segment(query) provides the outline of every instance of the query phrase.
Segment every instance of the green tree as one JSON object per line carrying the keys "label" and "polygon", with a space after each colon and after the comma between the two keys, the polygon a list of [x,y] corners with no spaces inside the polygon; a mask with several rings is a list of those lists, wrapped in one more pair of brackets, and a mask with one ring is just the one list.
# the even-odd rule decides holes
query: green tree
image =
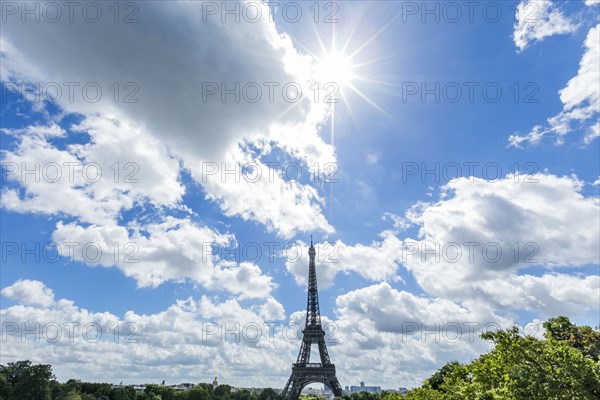
{"label": "green tree", "polygon": [[201,387],[205,389],[209,395],[210,396],[212,396],[214,388],[212,384],[206,383],[202,382],[204,383],[200,383],[197,385],[195,386]]}
{"label": "green tree", "polygon": [[231,396],[231,389],[232,389],[230,385],[218,385],[213,391],[212,395],[213,397],[218,399],[225,400],[229,399]]}
{"label": "green tree", "polygon": [[444,392],[444,389],[442,387],[446,377],[450,375],[462,365],[458,361],[453,361],[446,364],[429,378],[424,382],[423,388],[427,388],[435,390]]}
{"label": "green tree", "polygon": [[352,393],[350,396],[350,400],[378,400],[379,396],[375,394],[363,391],[363,392]]}
{"label": "green tree", "polygon": [[9,382],[9,372],[8,368],[3,365],[0,365],[0,400],[8,400],[10,395],[11,389],[11,385]]}
{"label": "green tree", "polygon": [[7,366],[2,366],[2,374],[6,380],[5,387],[1,389],[8,394],[7,398],[10,400],[51,400],[51,382],[53,378],[52,369],[50,365],[38,364],[34,365],[30,361],[26,360],[7,364]]}
{"label": "green tree", "polygon": [[404,395],[400,395],[399,399],[406,400],[446,400],[450,398],[444,393],[433,389],[427,388],[417,388],[410,391]]}
{"label": "green tree", "polygon": [[599,360],[600,354],[600,332],[594,330],[588,326],[578,326],[572,323],[567,317],[561,316],[555,318],[551,318],[546,322],[542,323],[545,329],[545,336],[548,341],[558,341],[563,342],[572,347],[581,351],[586,355],[595,360]]}
{"label": "green tree", "polygon": [[73,379],[69,379],[67,382],[62,385],[63,389],[64,389],[68,392],[73,391],[78,393],[81,392],[82,386],[82,382],[79,380]]}
{"label": "green tree", "polygon": [[51,382],[54,387],[52,391],[52,398],[59,400],[81,400],[81,381],[73,379],[71,379],[62,385],[55,381]]}
{"label": "green tree", "polygon": [[103,396],[109,399],[112,389],[111,385],[104,383],[99,383],[81,382],[81,392],[86,394],[90,394],[95,396],[95,398],[99,398]]}
{"label": "green tree", "polygon": [[162,400],[160,396],[160,395],[157,394],[152,392],[146,393],[148,392],[140,392],[142,393],[138,393],[137,396],[136,400]]}
{"label": "green tree", "polygon": [[126,386],[124,387],[117,387],[112,389],[110,395],[110,399],[113,400],[135,400],[136,398],[136,392],[134,388],[130,386]]}
{"label": "green tree", "polygon": [[81,394],[73,391],[70,391],[70,392],[60,395],[58,399],[56,400],[82,400]]}
{"label": "green tree", "polygon": [[551,340],[567,341],[571,338],[572,334],[576,329],[576,325],[572,324],[568,317],[560,316],[555,318],[551,318],[547,321],[542,324],[546,331],[545,334],[546,339]]}
{"label": "green tree", "polygon": [[584,400],[597,400],[600,396],[600,364],[585,355],[579,350],[568,345],[562,340],[539,340],[529,336],[521,337],[517,326],[506,330],[482,334],[482,338],[494,342],[495,348],[489,353],[483,355],[469,365],[455,367],[440,388],[448,394],[450,399],[471,399],[476,400],[499,399],[524,400],[569,400],[573,399]]}
{"label": "green tree", "polygon": [[277,400],[278,396],[276,392],[271,388],[265,388],[258,397],[258,400]]}
{"label": "green tree", "polygon": [[210,399],[210,395],[207,389],[207,388],[202,385],[197,385],[192,388],[187,392],[187,396],[188,400],[206,400]]}
{"label": "green tree", "polygon": [[145,387],[144,393],[149,394],[154,394],[160,397],[161,400],[176,400],[176,391],[172,388],[160,385],[152,384]]}
{"label": "green tree", "polygon": [[237,391],[233,393],[233,399],[238,400],[256,400],[257,396],[246,389],[242,389]]}

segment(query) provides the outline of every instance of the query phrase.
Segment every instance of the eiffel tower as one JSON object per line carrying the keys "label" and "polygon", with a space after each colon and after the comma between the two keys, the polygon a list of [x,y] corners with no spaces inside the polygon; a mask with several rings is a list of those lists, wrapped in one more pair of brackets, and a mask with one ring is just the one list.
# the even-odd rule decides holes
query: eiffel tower
{"label": "eiffel tower", "polygon": [[[317,382],[322,383],[329,387],[335,396],[342,396],[343,392],[340,384],[336,376],[335,366],[331,361],[327,349],[325,341],[325,333],[321,325],[321,319],[319,307],[316,271],[315,264],[315,256],[316,252],[312,242],[312,235],[311,238],[311,245],[309,249],[309,269],[307,310],[305,328],[303,331],[303,338],[298,357],[296,363],[292,363],[292,373],[282,393],[284,398],[291,400],[297,400],[303,388],[309,384]],[[320,363],[310,363],[311,344],[317,343],[319,349]]]}

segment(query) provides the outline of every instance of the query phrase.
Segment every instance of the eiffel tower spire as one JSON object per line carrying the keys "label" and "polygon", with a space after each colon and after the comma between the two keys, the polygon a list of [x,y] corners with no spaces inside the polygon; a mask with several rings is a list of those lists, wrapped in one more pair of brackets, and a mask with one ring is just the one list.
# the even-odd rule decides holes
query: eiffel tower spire
{"label": "eiffel tower spire", "polygon": [[[319,382],[325,384],[331,389],[335,396],[342,396],[343,392],[340,384],[336,376],[335,366],[331,361],[327,349],[325,341],[325,333],[322,327],[319,305],[315,258],[316,253],[311,237],[311,245],[309,249],[309,267],[307,309],[306,319],[302,342],[296,363],[292,364],[292,373],[284,389],[283,394],[286,399],[293,400],[297,400],[303,388],[311,383]],[[318,345],[320,359],[321,363],[310,363],[311,346],[314,342]]]}
{"label": "eiffel tower spire", "polygon": [[305,326],[320,326],[321,322],[318,298],[318,292],[316,272],[315,259],[316,252],[312,242],[312,234],[311,237],[311,245],[308,251],[309,257],[309,268],[308,287],[307,310]]}

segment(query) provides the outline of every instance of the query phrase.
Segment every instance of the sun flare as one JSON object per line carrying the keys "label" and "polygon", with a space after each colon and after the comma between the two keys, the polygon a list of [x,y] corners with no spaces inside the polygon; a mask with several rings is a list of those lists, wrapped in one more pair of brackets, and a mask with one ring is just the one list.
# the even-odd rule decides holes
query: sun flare
{"label": "sun flare", "polygon": [[333,83],[338,84],[338,87],[342,88],[349,85],[354,77],[352,72],[353,68],[349,58],[341,52],[333,52],[329,54],[326,54],[318,59],[315,67],[314,80],[322,84]]}
{"label": "sun flare", "polygon": [[324,40],[324,32],[314,27],[315,38],[313,42],[303,43],[298,41],[299,48],[313,60],[309,69],[308,90],[313,96],[313,101],[319,105],[328,109],[330,134],[330,144],[335,145],[335,135],[336,113],[342,112],[342,119],[348,117],[358,127],[356,117],[357,107],[352,106],[356,101],[365,102],[389,118],[394,119],[391,115],[372,98],[374,91],[394,90],[394,85],[388,83],[377,70],[380,64],[386,60],[387,56],[378,54],[377,46],[373,46],[377,38],[389,27],[393,20],[390,20],[371,35],[365,36],[355,35],[356,29],[346,30],[342,36],[335,30],[335,25],[331,25],[332,30],[326,33],[330,36],[329,40]]}

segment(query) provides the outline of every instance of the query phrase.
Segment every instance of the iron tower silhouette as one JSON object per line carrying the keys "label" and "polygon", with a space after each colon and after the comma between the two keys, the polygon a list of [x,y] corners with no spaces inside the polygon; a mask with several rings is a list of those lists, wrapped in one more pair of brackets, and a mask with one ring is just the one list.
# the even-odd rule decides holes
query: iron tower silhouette
{"label": "iron tower silhouette", "polygon": [[[307,310],[305,326],[302,342],[296,363],[292,363],[292,373],[282,393],[285,398],[291,400],[297,400],[303,388],[311,383],[318,382],[325,384],[330,388],[335,396],[343,396],[342,388],[336,376],[335,366],[331,361],[327,349],[325,341],[325,333],[322,327],[319,307],[317,281],[315,263],[315,256],[316,252],[311,238],[311,245],[309,249],[309,269]],[[316,343],[318,346],[321,363],[310,363],[311,345]]]}

